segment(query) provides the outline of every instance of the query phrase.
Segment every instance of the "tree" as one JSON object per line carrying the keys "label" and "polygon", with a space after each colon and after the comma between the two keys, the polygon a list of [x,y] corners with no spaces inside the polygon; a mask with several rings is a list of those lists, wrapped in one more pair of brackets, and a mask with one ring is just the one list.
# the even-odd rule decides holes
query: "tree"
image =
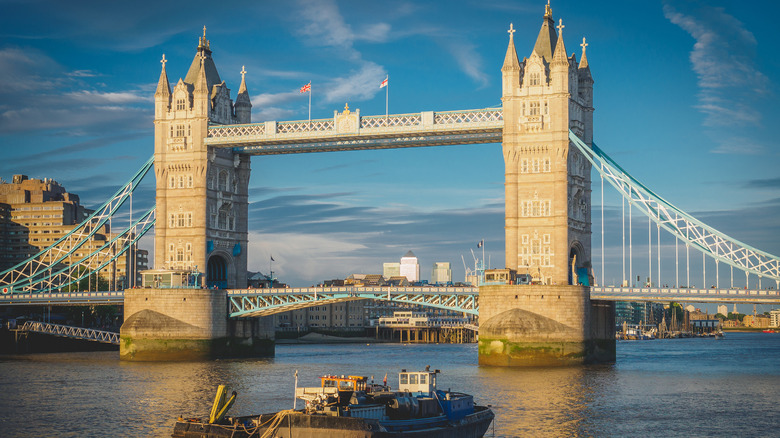
{"label": "tree", "polygon": [[[88,291],[106,291],[110,290],[110,286],[109,281],[101,276],[96,272],[95,272],[83,278],[76,283],[73,283],[62,289],[67,292]],[[73,277],[79,277],[86,271],[85,267],[79,265],[77,272]]]}

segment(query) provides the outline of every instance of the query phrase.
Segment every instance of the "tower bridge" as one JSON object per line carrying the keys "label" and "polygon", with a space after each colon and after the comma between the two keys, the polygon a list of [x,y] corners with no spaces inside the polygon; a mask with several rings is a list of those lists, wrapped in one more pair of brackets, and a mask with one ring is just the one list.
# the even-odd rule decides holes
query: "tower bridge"
{"label": "tower bridge", "polygon": [[[0,304],[37,301],[50,303],[122,299],[126,318],[123,328],[122,357],[127,359],[186,358],[217,354],[233,354],[238,349],[256,353],[272,330],[259,316],[297,307],[356,299],[381,299],[453,309],[480,315],[480,363],[503,365],[565,364],[614,360],[614,300],[681,300],[717,302],[780,302],[776,290],[690,289],[676,276],[672,288],[632,288],[623,271],[623,288],[597,285],[604,282],[604,180],[613,186],[629,203],[629,231],[633,207],[658,225],[658,286],[661,282],[660,229],[668,231],[687,253],[692,248],[715,261],[717,282],[719,262],[753,276],[780,284],[780,259],[722,234],[664,200],[632,177],[593,142],[593,82],[584,37],[579,57],[566,51],[561,19],[556,26],[548,3],[533,50],[520,62],[514,40],[515,29],[510,25],[502,73],[502,108],[365,116],[347,106],[327,119],[251,122],[251,104],[243,68],[236,100],[219,74],[204,30],[186,75],[170,85],[164,54],[154,101],[154,172],[156,180],[155,207],[129,226],[112,247],[72,260],[79,241],[112,217],[137,186],[137,176],[77,230],[26,262],[0,274],[4,295]],[[471,290],[419,291],[348,289],[343,290],[247,291],[248,191],[252,155],[285,154],[492,143],[501,142],[505,166],[505,257],[507,269],[530,273],[535,285],[486,286]],[[62,289],[103,267],[151,228],[155,228],[155,268],[175,272],[205,268],[202,288],[145,288],[114,291],[108,296],[75,295]],[[592,170],[602,179],[601,267],[594,266],[592,234]],[[630,235],[628,261],[633,258]],[[72,266],[89,266],[85,272]]]}

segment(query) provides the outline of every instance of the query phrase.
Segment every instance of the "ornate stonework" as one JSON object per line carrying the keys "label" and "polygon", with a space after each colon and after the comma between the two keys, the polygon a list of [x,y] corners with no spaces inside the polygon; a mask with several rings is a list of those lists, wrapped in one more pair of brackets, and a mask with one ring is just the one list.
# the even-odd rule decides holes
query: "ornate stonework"
{"label": "ornate stonework", "polygon": [[570,129],[587,143],[592,143],[592,79],[585,54],[587,44],[583,43],[583,58],[578,65],[575,55],[566,55],[562,32],[564,27],[561,21],[555,26],[549,4],[545,10],[542,27],[531,54],[520,63],[514,44],[514,27],[509,28],[510,40],[502,70],[504,124],[503,145],[505,164],[505,197],[506,266],[521,273],[530,273],[537,282],[556,285],[576,284],[576,274],[572,276],[571,258],[576,254],[576,268],[589,267],[591,256],[590,231],[590,163],[569,143],[568,134]]}
{"label": "ornate stonework", "polygon": [[204,274],[206,285],[224,287],[246,287],[248,185],[250,169],[249,157],[235,154],[229,149],[219,149],[206,146],[203,141],[210,123],[226,125],[251,123],[251,106],[244,78],[246,72],[242,67],[240,88],[234,104],[230,96],[230,90],[220,78],[211,55],[210,44],[204,34],[199,40],[196,54],[184,79],[179,79],[171,91],[165,67],[166,59],[161,60],[163,66],[155,97],[155,156],[157,219],[155,230],[155,269],[196,269]]}

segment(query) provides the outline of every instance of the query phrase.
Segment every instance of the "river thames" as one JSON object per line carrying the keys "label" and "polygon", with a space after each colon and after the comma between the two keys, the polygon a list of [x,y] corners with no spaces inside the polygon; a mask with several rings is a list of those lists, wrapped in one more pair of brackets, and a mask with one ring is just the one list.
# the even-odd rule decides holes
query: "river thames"
{"label": "river thames", "polygon": [[473,394],[477,403],[492,405],[496,414],[495,437],[541,436],[779,436],[780,364],[780,334],[746,333],[727,333],[725,339],[689,339],[618,342],[616,365],[530,369],[479,367],[476,344],[403,345],[399,344],[277,345],[275,358],[181,363],[120,363],[117,352],[42,354],[0,358],[0,437],[56,436],[61,437],[121,436],[126,437],[169,436],[176,416],[207,416],[217,385],[226,384],[239,392],[231,415],[252,414],[292,408],[295,371],[299,371],[300,386],[316,386],[322,374],[355,374],[373,376],[379,382],[387,372],[390,385],[397,386],[397,372],[402,368],[413,370],[429,365],[442,370],[438,386]]}

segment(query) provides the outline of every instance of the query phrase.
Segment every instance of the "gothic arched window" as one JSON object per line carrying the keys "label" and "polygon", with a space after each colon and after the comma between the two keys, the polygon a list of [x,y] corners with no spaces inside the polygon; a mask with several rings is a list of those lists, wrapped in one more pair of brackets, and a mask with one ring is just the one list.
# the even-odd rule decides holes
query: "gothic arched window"
{"label": "gothic arched window", "polygon": [[224,170],[219,172],[218,183],[218,189],[222,191],[227,191],[228,183],[228,175],[227,171]]}

